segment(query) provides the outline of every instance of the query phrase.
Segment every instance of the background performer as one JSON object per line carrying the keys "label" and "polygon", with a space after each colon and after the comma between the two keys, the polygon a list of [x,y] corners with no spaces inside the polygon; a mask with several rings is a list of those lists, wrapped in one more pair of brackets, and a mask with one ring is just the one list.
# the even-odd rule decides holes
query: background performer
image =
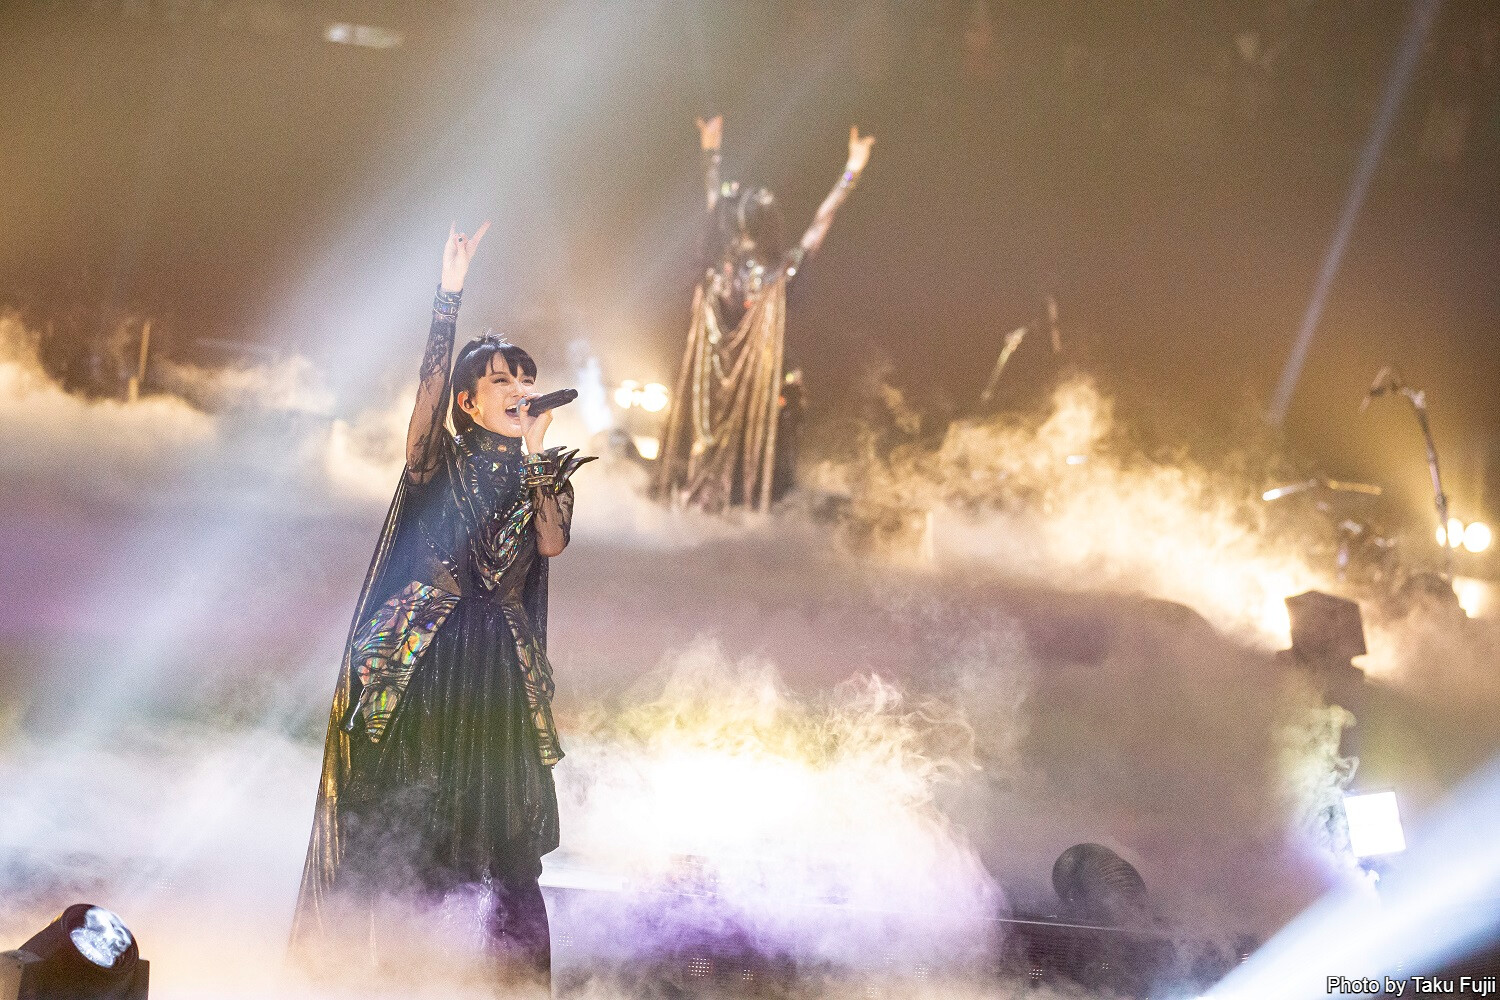
{"label": "background performer", "polygon": [[770,190],[720,181],[721,116],[706,122],[699,120],[712,248],[710,264],[695,291],[689,336],[669,414],[655,487],[659,497],[716,511],[733,504],[764,510],[771,503],[777,444],[777,402],[782,388],[786,287],[808,256],[819,248],[837,210],[856,185],[875,139],[851,128],[846,169],[797,245],[786,246],[782,214]]}

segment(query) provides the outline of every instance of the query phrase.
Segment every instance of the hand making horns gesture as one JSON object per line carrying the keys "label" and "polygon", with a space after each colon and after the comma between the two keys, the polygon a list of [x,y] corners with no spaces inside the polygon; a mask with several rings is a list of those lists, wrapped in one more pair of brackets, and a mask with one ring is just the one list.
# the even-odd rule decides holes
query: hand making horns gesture
{"label": "hand making horns gesture", "polygon": [[471,237],[456,230],[456,223],[450,225],[450,232],[444,247],[441,280],[443,289],[450,292],[459,292],[462,288],[469,264],[491,223],[487,219]]}
{"label": "hand making horns gesture", "polygon": [[875,137],[871,135],[860,137],[857,126],[851,126],[848,159],[845,168],[858,174],[865,166],[869,160],[871,148],[875,141]]}
{"label": "hand making horns gesture", "polygon": [[720,148],[722,133],[722,115],[717,115],[706,121],[701,118],[695,120],[700,132],[701,148],[706,151],[715,151]]}

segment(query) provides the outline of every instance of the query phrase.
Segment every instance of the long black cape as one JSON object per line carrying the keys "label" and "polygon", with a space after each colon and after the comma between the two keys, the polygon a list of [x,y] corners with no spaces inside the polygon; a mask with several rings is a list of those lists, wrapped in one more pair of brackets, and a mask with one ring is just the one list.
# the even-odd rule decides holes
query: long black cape
{"label": "long black cape", "polygon": [[[352,642],[354,634],[385,600],[409,583],[407,565],[397,555],[425,543],[417,529],[418,504],[414,503],[414,490],[403,470],[362,585],[340,665],[329,717],[318,796],[291,934],[292,949],[299,950],[338,933],[332,922],[334,879],[346,848],[341,819],[341,800],[356,765],[353,741],[366,737],[345,731],[344,724],[359,695],[359,682],[353,665]],[[523,604],[538,642],[546,649],[548,559],[537,554],[523,587]],[[455,450],[449,441],[448,457],[432,480],[421,485],[420,490],[445,497],[454,481]]]}

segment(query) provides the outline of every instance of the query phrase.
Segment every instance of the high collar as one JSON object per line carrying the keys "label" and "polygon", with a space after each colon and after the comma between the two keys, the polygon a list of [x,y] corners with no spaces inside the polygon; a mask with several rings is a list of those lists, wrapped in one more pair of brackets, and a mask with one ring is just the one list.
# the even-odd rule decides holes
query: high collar
{"label": "high collar", "polygon": [[504,454],[508,456],[520,457],[522,439],[518,437],[511,437],[494,432],[480,426],[476,423],[464,437],[472,449],[477,452]]}

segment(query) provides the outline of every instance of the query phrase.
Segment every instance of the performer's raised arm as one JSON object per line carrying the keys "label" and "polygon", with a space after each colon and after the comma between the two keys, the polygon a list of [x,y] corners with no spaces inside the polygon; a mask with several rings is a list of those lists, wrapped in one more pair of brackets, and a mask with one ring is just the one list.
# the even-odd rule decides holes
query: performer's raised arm
{"label": "performer's raised arm", "polygon": [[427,345],[419,373],[419,384],[415,404],[409,425],[406,449],[406,475],[409,481],[419,483],[430,479],[441,463],[441,441],[448,398],[456,320],[464,281],[470,261],[490,223],[486,220],[471,238],[451,227],[444,249],[441,282],[437,291]]}
{"label": "performer's raised arm", "polygon": [[706,210],[711,213],[716,205],[720,188],[720,149],[722,133],[722,116],[715,116],[706,122],[702,118],[697,119],[697,125],[700,131],[701,156],[706,188]]}
{"label": "performer's raised arm", "polygon": [[862,171],[868,162],[871,147],[876,139],[872,136],[860,137],[857,127],[851,127],[848,158],[845,171],[818,209],[812,223],[803,236],[798,248],[793,252],[798,261],[816,252],[824,239],[838,209],[856,185]]}

